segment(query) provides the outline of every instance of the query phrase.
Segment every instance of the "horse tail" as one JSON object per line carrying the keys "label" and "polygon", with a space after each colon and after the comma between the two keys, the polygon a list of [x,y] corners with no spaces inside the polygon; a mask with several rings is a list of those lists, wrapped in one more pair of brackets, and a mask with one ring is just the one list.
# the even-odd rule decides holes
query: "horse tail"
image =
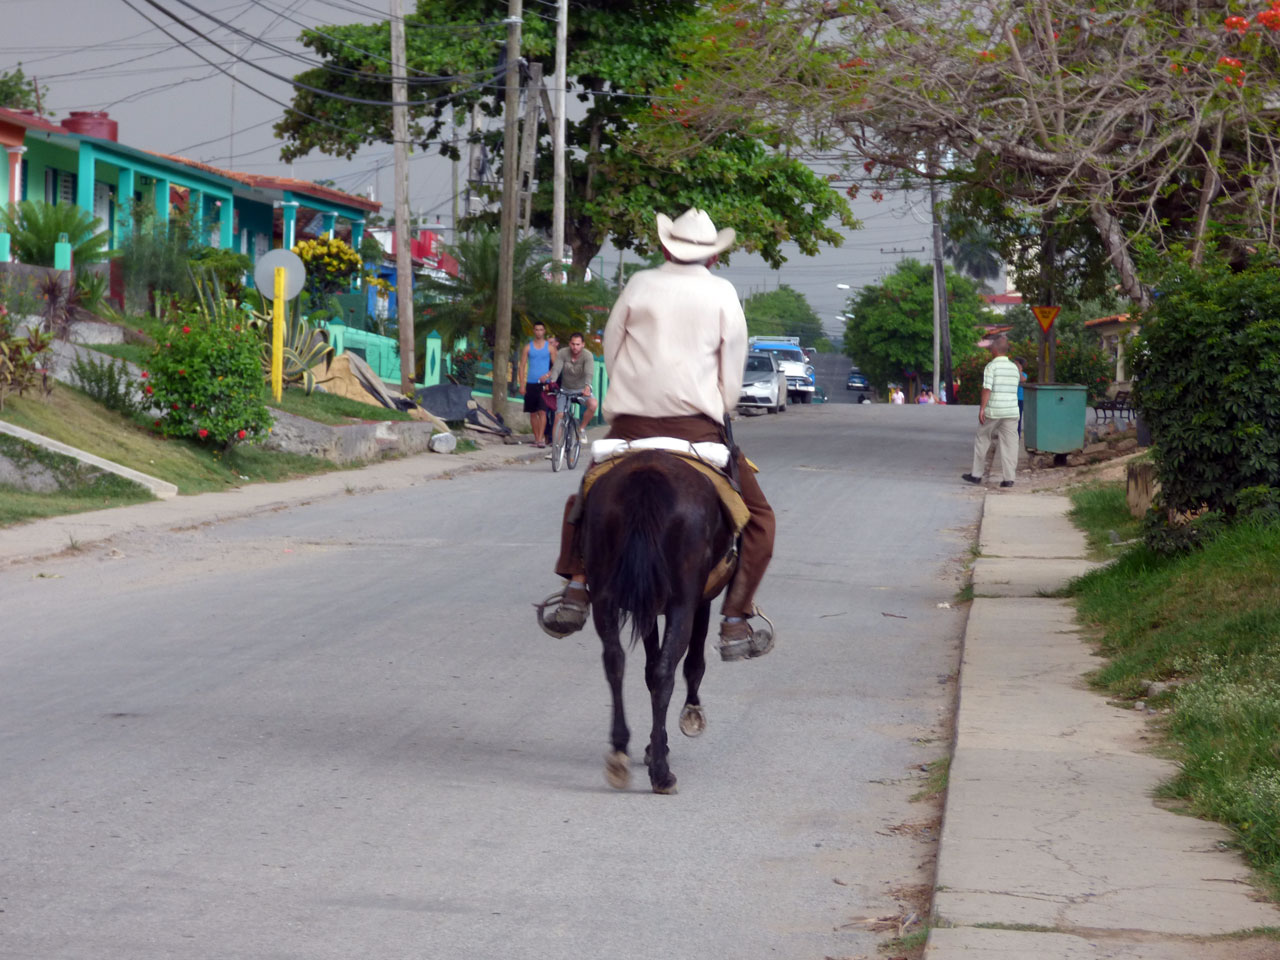
{"label": "horse tail", "polygon": [[626,482],[627,502],[615,561],[605,573],[604,583],[592,584],[592,593],[604,597],[614,610],[631,621],[632,645],[641,640],[655,628],[657,618],[665,609],[672,593],[669,566],[663,547],[667,516],[676,495],[671,480],[655,469],[640,469],[631,474]]}

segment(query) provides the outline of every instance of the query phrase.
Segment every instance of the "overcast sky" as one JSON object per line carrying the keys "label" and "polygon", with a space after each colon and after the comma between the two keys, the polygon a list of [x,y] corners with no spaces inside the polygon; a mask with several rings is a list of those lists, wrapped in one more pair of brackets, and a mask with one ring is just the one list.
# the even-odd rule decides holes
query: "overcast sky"
{"label": "overcast sky", "polygon": [[[0,69],[22,68],[49,89],[45,108],[61,120],[72,110],[107,110],[119,123],[121,141],[136,147],[180,155],[237,170],[333,180],[340,189],[365,194],[371,186],[389,214],[392,200],[391,147],[369,147],[348,162],[314,154],[290,164],[281,163],[272,126],[283,112],[279,103],[291,100],[290,87],[256,68],[291,77],[307,65],[201,19],[172,0],[163,4],[248,61],[242,62],[170,22],[140,0],[129,1],[193,48],[185,49],[120,0],[0,0],[5,28],[0,38]],[[792,248],[782,269],[774,272],[757,257],[738,254],[724,271],[744,296],[785,283],[803,293],[833,334],[843,328],[835,318],[856,288],[883,277],[902,257],[929,258],[928,208],[917,199],[890,196],[878,204],[864,196],[853,208],[865,228],[849,234],[844,246],[810,259]],[[295,41],[303,26],[378,20],[383,0],[200,0],[200,9],[260,39],[302,57],[312,55]],[[416,154],[410,162],[411,208],[450,226],[452,205],[451,165],[430,151]],[[606,244],[602,265],[610,274],[617,269],[619,253]],[[251,86],[236,84],[219,66]]]}

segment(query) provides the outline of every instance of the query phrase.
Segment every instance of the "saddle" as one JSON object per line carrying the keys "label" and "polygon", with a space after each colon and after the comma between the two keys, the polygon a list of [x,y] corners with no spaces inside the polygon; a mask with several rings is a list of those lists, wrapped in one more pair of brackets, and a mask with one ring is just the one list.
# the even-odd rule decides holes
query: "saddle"
{"label": "saddle", "polygon": [[707,442],[692,443],[674,438],[659,437],[629,441],[613,439],[597,440],[592,445],[592,461],[586,470],[572,520],[576,521],[580,515],[591,486],[629,454],[647,450],[658,450],[674,455],[696,469],[710,480],[720,500],[722,511],[731,531],[730,547],[713,568],[704,585],[703,596],[707,599],[714,597],[728,582],[736,569],[739,537],[750,518],[750,512],[728,471],[732,464],[729,448],[723,444]]}

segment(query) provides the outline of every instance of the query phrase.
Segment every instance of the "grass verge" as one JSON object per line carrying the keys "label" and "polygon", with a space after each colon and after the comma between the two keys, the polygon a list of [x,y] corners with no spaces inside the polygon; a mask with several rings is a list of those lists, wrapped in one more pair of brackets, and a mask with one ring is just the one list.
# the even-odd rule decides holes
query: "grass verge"
{"label": "grass verge", "polygon": [[118,506],[152,500],[152,494],[141,486],[122,477],[90,467],[72,458],[51,452],[21,439],[0,433],[0,455],[20,468],[35,468],[59,485],[57,490],[46,492],[36,492],[6,484],[0,484],[0,527],[29,520]]}
{"label": "grass verge", "polygon": [[1085,534],[1092,560],[1110,560],[1118,554],[1112,543],[1130,540],[1139,536],[1141,521],[1130,515],[1125,484],[1114,482],[1094,482],[1073,489],[1069,494],[1073,505],[1068,516]]}
{"label": "grass verge", "polygon": [[267,450],[257,446],[237,446],[225,458],[220,450],[188,441],[162,438],[146,425],[106,409],[79,390],[59,384],[48,398],[27,396],[8,399],[0,418],[58,441],[177,485],[182,495],[221,490],[251,482],[271,482],[338,469],[335,464],[325,460]]}
{"label": "grass verge", "polygon": [[278,404],[271,395],[269,388],[264,388],[264,402],[271,407],[324,424],[337,425],[349,423],[353,420],[384,420],[407,421],[413,419],[405,412],[363,403],[333,394],[314,392],[309,396],[301,388],[286,388],[282,393],[282,399]]}
{"label": "grass verge", "polygon": [[[333,394],[316,391],[308,395],[299,387],[285,387],[280,403],[275,401],[268,386],[264,385],[263,400],[269,406],[313,421],[331,425],[340,425],[356,421],[407,421],[413,419],[407,413],[357,401]],[[121,358],[144,369],[153,349],[139,344],[92,344],[94,351],[113,357]]]}
{"label": "grass verge", "polygon": [[1090,679],[1122,699],[1148,696],[1148,681],[1171,681],[1173,686],[1149,698],[1149,702],[1170,708],[1165,727],[1180,770],[1163,792],[1186,802],[1193,813],[1225,823],[1234,833],[1239,847],[1273,897],[1280,897],[1280,522],[1237,523],[1197,553],[1172,558],[1160,556],[1138,545],[1113,563],[1077,581],[1073,589],[1081,618],[1101,631],[1101,651],[1110,661]]}
{"label": "grass verge", "polygon": [[133,343],[118,343],[114,344],[97,344],[89,345],[93,351],[117,358],[123,359],[140,367],[145,367],[146,362],[152,351],[151,347]]}

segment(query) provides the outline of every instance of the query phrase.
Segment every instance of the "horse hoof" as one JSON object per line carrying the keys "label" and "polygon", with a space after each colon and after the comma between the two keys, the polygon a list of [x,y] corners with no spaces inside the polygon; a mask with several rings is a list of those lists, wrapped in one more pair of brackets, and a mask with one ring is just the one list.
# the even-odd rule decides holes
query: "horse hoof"
{"label": "horse hoof", "polygon": [[661,795],[674,795],[678,793],[677,786],[677,782],[675,777],[671,777],[669,783],[665,785],[661,785],[654,783],[652,787],[654,793]]}
{"label": "horse hoof", "polygon": [[628,755],[623,751],[612,751],[606,755],[605,766],[605,774],[606,780],[611,787],[618,790],[626,789],[630,782],[630,767]]}
{"label": "horse hoof", "polygon": [[707,723],[705,712],[700,704],[685,704],[679,719],[679,728],[684,735],[692,738],[700,735],[705,731]]}

